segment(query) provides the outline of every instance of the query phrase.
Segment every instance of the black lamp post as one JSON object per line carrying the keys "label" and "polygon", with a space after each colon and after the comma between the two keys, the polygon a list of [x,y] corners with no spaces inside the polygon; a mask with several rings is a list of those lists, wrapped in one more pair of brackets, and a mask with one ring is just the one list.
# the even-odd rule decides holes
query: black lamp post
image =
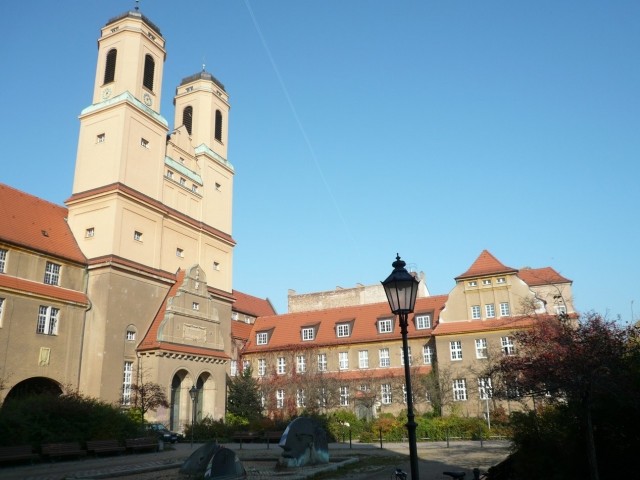
{"label": "black lamp post", "polygon": [[407,416],[408,420],[406,425],[408,432],[410,458],[411,480],[419,480],[418,458],[417,453],[416,423],[414,418],[413,403],[407,335],[408,319],[408,314],[413,312],[415,305],[419,281],[404,268],[406,264],[397,254],[396,260],[392,265],[394,269],[387,279],[382,282],[392,313],[398,316],[401,329],[407,399]]}
{"label": "black lamp post", "polygon": [[189,391],[190,396],[192,401],[192,408],[191,431],[191,448],[193,447],[194,437],[194,428],[196,416],[197,397],[199,390],[194,384]]}

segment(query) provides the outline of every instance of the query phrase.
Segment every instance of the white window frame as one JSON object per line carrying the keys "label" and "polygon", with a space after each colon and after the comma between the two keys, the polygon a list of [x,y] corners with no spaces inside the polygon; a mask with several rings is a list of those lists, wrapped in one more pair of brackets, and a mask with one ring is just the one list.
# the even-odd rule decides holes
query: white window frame
{"label": "white window frame", "polygon": [[485,304],[485,312],[486,318],[495,318],[495,304],[491,303],[492,304]]}
{"label": "white window frame", "polygon": [[480,319],[481,317],[481,309],[480,305],[475,305],[471,306],[471,318],[474,319]]}
{"label": "white window frame", "polygon": [[258,376],[260,376],[261,377],[266,375],[266,359],[262,358],[258,359]]}
{"label": "white window frame", "polygon": [[47,335],[57,335],[59,326],[59,309],[51,306],[45,306],[41,305],[39,308],[38,320],[36,333]]}
{"label": "white window frame", "polygon": [[488,358],[488,347],[486,338],[476,338],[475,341],[476,358],[479,359],[484,359]]}
{"label": "white window frame", "polygon": [[393,324],[392,319],[382,319],[378,320],[378,333],[382,334],[391,333],[393,332]]}
{"label": "white window frame", "polygon": [[476,287],[477,285],[477,281],[473,280],[471,281],[469,281],[468,284],[469,287]]}
{"label": "white window frame", "polygon": [[198,302],[192,302],[192,308],[194,311],[198,311],[200,310],[200,306]]}
{"label": "white window frame", "polygon": [[506,282],[506,278],[504,277],[498,277],[496,281],[497,284],[505,284]]}
{"label": "white window frame", "polygon": [[554,305],[555,314],[558,315],[566,314],[567,312],[566,306],[564,305],[556,305],[555,307]]}
{"label": "white window frame", "polygon": [[277,362],[277,373],[278,375],[282,375],[286,373],[286,361],[285,357],[278,357]]}
{"label": "white window frame", "polygon": [[136,332],[133,330],[127,330],[126,333],[126,340],[129,341],[135,341],[136,337]]}
{"label": "white window frame", "polygon": [[339,389],[339,398],[340,406],[349,406],[349,387],[347,386],[340,386]]}
{"label": "white window frame", "polygon": [[133,378],[133,361],[124,361],[123,374],[122,397],[122,405],[131,405],[131,398]]}
{"label": "white window frame", "polygon": [[143,241],[143,233],[139,231],[134,231],[134,235],[133,237],[134,241],[141,242]]}
{"label": "white window frame", "polygon": [[507,302],[501,302],[500,305],[500,315],[501,317],[510,316],[510,310],[509,303]]}
{"label": "white window frame", "polygon": [[482,285],[484,286],[488,286],[492,284],[491,279],[483,279],[482,281]]}
{"label": "white window frame", "polygon": [[297,355],[296,360],[296,372],[299,373],[305,373],[306,371],[306,357],[303,355]]}
{"label": "white window frame", "polygon": [[478,377],[478,382],[479,398],[482,400],[488,400],[492,398],[492,386],[490,377]]}
{"label": "white window frame", "polygon": [[461,361],[463,357],[462,356],[462,350],[461,341],[450,341],[450,357],[451,361]]}
{"label": "white window frame", "polygon": [[509,356],[515,355],[516,350],[515,349],[515,345],[513,341],[513,337],[507,336],[503,337],[501,337],[501,345],[503,354]]}
{"label": "white window frame", "polygon": [[299,408],[303,408],[306,406],[306,402],[305,393],[304,389],[297,389],[296,392],[296,406]]}
{"label": "white window frame", "polygon": [[280,409],[284,408],[284,404],[285,394],[284,389],[277,389],[276,394],[276,408]]}
{"label": "white window frame", "polygon": [[315,329],[312,327],[304,327],[306,328],[302,328],[301,334],[303,342],[304,341],[310,341],[314,340],[315,336]]}
{"label": "white window frame", "polygon": [[360,350],[358,355],[359,361],[359,368],[361,369],[365,369],[369,368],[369,363],[368,350]]}
{"label": "white window frame", "polygon": [[237,376],[238,372],[237,364],[237,360],[233,359],[230,362],[230,376],[233,377]]}
{"label": "white window frame", "polygon": [[56,263],[47,261],[46,263],[44,281],[45,284],[59,286],[60,284],[60,279],[61,265]]}
{"label": "white window frame", "polygon": [[392,394],[391,385],[389,384],[381,384],[381,403],[385,405],[388,405],[392,403]]}
{"label": "white window frame", "polygon": [[349,366],[349,363],[348,352],[338,352],[339,362],[339,370],[348,370]]}
{"label": "white window frame", "polygon": [[3,315],[3,311],[6,300],[5,298],[0,297],[0,328],[2,327],[3,321],[2,323]]}
{"label": "white window frame", "polygon": [[[411,346],[408,346],[407,351],[408,349],[408,359],[410,367],[412,365],[412,361]],[[400,362],[403,367],[405,363],[404,360],[404,353],[402,348],[400,348]]]}
{"label": "white window frame", "polygon": [[433,348],[429,345],[424,345],[423,348],[423,363],[426,365],[431,365],[433,361]]}
{"label": "white window frame", "polygon": [[266,332],[257,332],[256,335],[256,345],[267,345],[268,343],[268,333]]}
{"label": "white window frame", "polygon": [[328,363],[327,362],[327,354],[325,353],[320,353],[317,358],[318,362],[318,371],[322,372],[326,372]]}
{"label": "white window frame", "polygon": [[390,367],[390,353],[389,348],[383,348],[379,349],[379,365],[381,368],[385,368]]}
{"label": "white window frame", "polygon": [[4,273],[6,268],[6,264],[8,255],[8,250],[4,249],[0,249],[0,273]]}
{"label": "white window frame", "polygon": [[468,399],[467,394],[466,379],[455,379],[452,381],[453,401],[465,401]]}
{"label": "white window frame", "polygon": [[341,338],[350,336],[350,324],[348,323],[341,323],[336,325],[336,335]]}
{"label": "white window frame", "polygon": [[420,330],[423,329],[427,329],[431,328],[431,315],[427,314],[422,314],[424,315],[416,315],[415,320],[416,329]]}
{"label": "white window frame", "polygon": [[85,230],[85,238],[93,238],[95,235],[95,229],[94,227],[90,227]]}

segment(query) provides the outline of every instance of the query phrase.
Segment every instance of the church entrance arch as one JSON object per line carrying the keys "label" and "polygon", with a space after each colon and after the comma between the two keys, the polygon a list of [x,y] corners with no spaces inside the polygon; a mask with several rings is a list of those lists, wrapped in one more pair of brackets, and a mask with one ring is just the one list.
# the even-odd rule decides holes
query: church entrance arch
{"label": "church entrance arch", "polygon": [[189,403],[187,400],[189,396],[188,391],[191,383],[185,380],[189,377],[189,373],[185,370],[180,370],[174,374],[171,384],[170,411],[170,429],[173,431],[183,431],[184,427],[190,422],[186,414],[188,410]]}

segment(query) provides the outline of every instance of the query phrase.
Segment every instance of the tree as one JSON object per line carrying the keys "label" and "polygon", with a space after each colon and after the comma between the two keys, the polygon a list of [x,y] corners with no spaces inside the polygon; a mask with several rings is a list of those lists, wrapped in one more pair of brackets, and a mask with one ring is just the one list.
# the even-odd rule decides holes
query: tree
{"label": "tree", "polygon": [[160,407],[168,408],[170,406],[163,386],[153,382],[143,382],[145,381],[132,385],[131,388],[132,404],[133,408],[140,412],[142,422],[144,424],[145,414],[150,411],[155,411]]}
{"label": "tree", "polygon": [[262,408],[259,387],[256,379],[253,378],[251,366],[247,366],[243,370],[241,374],[231,379],[228,386],[227,411],[232,414],[246,419],[250,421],[258,419],[262,417]]}
{"label": "tree", "polygon": [[[628,444],[631,439],[636,443],[639,435],[628,427],[612,428],[610,424],[620,410],[634,417],[628,419],[626,424],[635,425],[638,421],[637,396],[640,392],[638,378],[638,363],[639,355],[638,330],[634,327],[622,326],[595,313],[591,313],[574,321],[565,315],[554,318],[538,319],[532,328],[514,333],[518,350],[516,355],[503,357],[491,367],[487,374],[493,379],[494,395],[501,398],[510,398],[516,395],[532,397],[538,406],[545,404],[555,405],[564,414],[553,416],[554,422],[563,421],[570,423],[575,419],[574,435],[582,438],[591,480],[598,480],[605,468],[599,468],[596,446],[618,441]],[[604,459],[609,471],[609,461]]]}

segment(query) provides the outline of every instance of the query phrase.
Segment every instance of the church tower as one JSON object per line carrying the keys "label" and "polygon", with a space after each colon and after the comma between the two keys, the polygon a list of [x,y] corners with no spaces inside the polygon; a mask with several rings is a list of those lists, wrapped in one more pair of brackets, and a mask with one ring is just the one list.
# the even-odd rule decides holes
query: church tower
{"label": "church tower", "polygon": [[172,403],[169,413],[158,412],[160,420],[179,430],[190,416],[187,390],[192,386],[199,388],[199,411],[218,419],[225,414],[225,378],[229,367],[233,248],[235,244],[231,234],[234,167],[227,160],[229,97],[221,83],[205,70],[186,78],[175,91],[175,124],[172,130],[160,112],[165,46],[160,29],[136,9],[112,19],[101,29],[92,104],[82,111],[72,196],[67,201],[70,228],[88,261],[87,292],[92,305],[87,311],[80,388],[83,393],[109,401],[130,402],[132,384],[150,381],[165,386]]}

